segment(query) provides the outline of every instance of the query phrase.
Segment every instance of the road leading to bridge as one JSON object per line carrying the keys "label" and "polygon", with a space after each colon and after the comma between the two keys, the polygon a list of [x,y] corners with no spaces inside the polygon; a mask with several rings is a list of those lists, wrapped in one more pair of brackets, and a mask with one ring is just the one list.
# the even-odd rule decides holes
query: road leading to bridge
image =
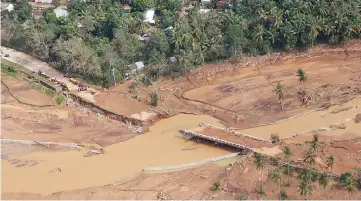
{"label": "road leading to bridge", "polygon": [[[17,51],[13,49],[2,46],[1,47],[1,58],[17,64],[21,65],[29,70],[38,69],[52,77],[67,84],[72,89],[72,93],[73,93],[84,99],[89,101],[95,103],[95,99],[94,95],[93,95],[87,91],[77,92],[78,86],[70,82],[69,78],[64,77],[63,73],[53,68],[48,64],[36,58],[19,51]],[[9,57],[5,57],[4,58],[5,54],[9,54]]]}

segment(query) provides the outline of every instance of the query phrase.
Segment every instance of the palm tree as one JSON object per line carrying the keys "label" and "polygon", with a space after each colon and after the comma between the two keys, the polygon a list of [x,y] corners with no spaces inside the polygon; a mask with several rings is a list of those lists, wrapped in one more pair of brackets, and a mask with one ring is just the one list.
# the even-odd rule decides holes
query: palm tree
{"label": "palm tree", "polygon": [[343,185],[345,190],[347,190],[349,194],[349,196],[355,192],[356,190],[356,183],[353,178],[354,177],[347,177],[344,184]]}
{"label": "palm tree", "polygon": [[315,181],[317,178],[317,171],[316,173],[313,169],[309,168],[304,168],[306,169],[302,169],[302,170],[299,174],[299,178],[303,180],[301,181],[306,181],[311,182]]}
{"label": "palm tree", "polygon": [[334,160],[335,160],[332,154],[329,154],[331,155],[327,158],[326,165],[327,163],[327,168],[331,168],[331,172],[332,171],[333,163],[334,165]]}
{"label": "palm tree", "polygon": [[307,168],[305,169],[304,169],[300,172],[299,177],[302,180],[298,187],[299,187],[299,189],[300,195],[304,195],[306,198],[307,200],[307,195],[312,194],[314,188],[312,184],[312,183],[316,178],[317,174],[314,170]]}
{"label": "palm tree", "polygon": [[306,143],[309,143],[310,145],[309,149],[312,149],[316,154],[316,155],[318,154],[321,149],[322,151],[325,145],[325,143],[324,142],[320,142],[319,139],[318,134],[314,134],[313,137],[312,141]]}
{"label": "palm tree", "polygon": [[254,165],[255,165],[258,170],[260,170],[261,178],[260,177],[261,181],[261,193],[264,193],[263,184],[263,169],[265,168],[266,164],[266,159],[264,155],[263,157],[263,155],[259,153],[255,153]]}
{"label": "palm tree", "polygon": [[274,89],[274,91],[276,94],[280,104],[281,106],[282,111],[283,109],[282,99],[284,98],[284,85],[283,85],[279,82],[278,82]]}
{"label": "palm tree", "polygon": [[287,167],[288,181],[288,185],[290,185],[290,158],[291,158],[293,154],[289,146],[285,146],[283,150],[284,156],[284,158],[287,162]]}
{"label": "palm tree", "polygon": [[312,168],[316,162],[316,158],[317,156],[314,150],[313,149],[309,149],[304,153],[303,158],[303,162],[308,163]]}
{"label": "palm tree", "polygon": [[312,194],[313,190],[314,190],[313,187],[312,183],[310,182],[303,181],[299,184],[298,188],[299,187],[298,191],[301,193],[299,194],[305,196],[306,200],[307,198],[307,196],[311,194]]}
{"label": "palm tree", "polygon": [[273,181],[278,182],[279,186],[279,192],[281,192],[281,184],[283,180],[284,176],[284,172],[283,168],[279,167],[281,168],[277,168],[272,171],[270,175],[270,177]]}
{"label": "palm tree", "polygon": [[326,196],[326,189],[330,182],[330,176],[325,172],[321,174],[319,178],[319,184],[323,186],[325,193],[325,198]]}

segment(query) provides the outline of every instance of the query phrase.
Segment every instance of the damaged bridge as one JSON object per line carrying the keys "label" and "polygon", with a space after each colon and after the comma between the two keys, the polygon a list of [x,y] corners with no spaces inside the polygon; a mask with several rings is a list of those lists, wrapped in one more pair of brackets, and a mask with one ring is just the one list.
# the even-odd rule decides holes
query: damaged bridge
{"label": "damaged bridge", "polygon": [[179,130],[183,135],[188,138],[197,138],[212,142],[216,144],[221,145],[235,149],[243,154],[264,148],[272,148],[275,146],[267,140],[255,138],[251,136],[243,135],[229,131],[226,129],[222,129],[217,127],[213,127],[209,125],[200,124],[200,127],[195,129],[189,130]]}

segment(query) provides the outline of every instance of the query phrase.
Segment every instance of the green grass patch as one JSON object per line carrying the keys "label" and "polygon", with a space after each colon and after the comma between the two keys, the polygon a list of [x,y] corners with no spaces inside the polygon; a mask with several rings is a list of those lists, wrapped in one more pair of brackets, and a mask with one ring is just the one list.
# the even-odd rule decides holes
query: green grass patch
{"label": "green grass patch", "polygon": [[227,166],[233,162],[239,159],[241,157],[237,156],[234,156],[236,157],[227,158],[213,162],[217,165],[222,166]]}
{"label": "green grass patch", "polygon": [[48,79],[38,75],[38,74],[32,72],[31,70],[24,67],[15,63],[9,61],[4,59],[1,59],[1,67],[3,71],[3,65],[9,68],[9,67],[13,69],[19,74],[19,72],[22,72],[29,75],[29,78],[33,79],[35,78],[44,82],[50,85],[53,85],[53,83],[48,80]]}
{"label": "green grass patch", "polygon": [[18,71],[13,67],[2,62],[1,65],[1,72],[13,77],[17,77],[17,75]]}
{"label": "green grass patch", "polygon": [[53,97],[56,95],[56,92],[53,90],[46,87],[45,87],[38,82],[34,81],[35,82],[31,82],[30,85],[31,87],[40,92],[52,98]]}
{"label": "green grass patch", "polygon": [[60,105],[60,103],[61,105],[64,100],[65,99],[63,95],[60,94],[56,99],[56,103]]}

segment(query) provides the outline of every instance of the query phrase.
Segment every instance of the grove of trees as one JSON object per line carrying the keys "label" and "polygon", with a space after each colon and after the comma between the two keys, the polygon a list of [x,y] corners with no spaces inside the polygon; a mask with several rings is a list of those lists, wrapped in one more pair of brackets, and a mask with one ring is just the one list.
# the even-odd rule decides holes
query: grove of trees
{"label": "grove of trees", "polygon": [[[53,64],[57,68],[67,72],[75,72],[97,84],[108,86],[112,83],[112,69],[115,68],[116,79],[121,82],[124,78],[127,65],[137,61],[143,61],[148,66],[162,66],[172,55],[177,58],[178,63],[167,70],[173,73],[183,73],[189,68],[205,63],[241,55],[255,56],[264,54],[274,51],[285,51],[297,48],[310,48],[318,43],[324,43],[337,44],[352,38],[361,38],[361,0],[234,0],[221,11],[214,9],[206,13],[201,13],[197,6],[190,8],[182,9],[181,0],[132,0],[131,11],[126,11],[119,2],[108,0],[86,2],[79,0],[70,0],[68,6],[69,16],[57,18],[50,8],[43,11],[43,18],[35,20],[31,15],[31,7],[26,0],[13,0],[15,11],[2,15],[2,40],[3,44],[28,53]],[[156,8],[155,27],[143,22],[143,11],[149,8]],[[138,35],[147,32],[151,32],[149,40],[139,40]],[[165,31],[169,27],[174,27]]]}

